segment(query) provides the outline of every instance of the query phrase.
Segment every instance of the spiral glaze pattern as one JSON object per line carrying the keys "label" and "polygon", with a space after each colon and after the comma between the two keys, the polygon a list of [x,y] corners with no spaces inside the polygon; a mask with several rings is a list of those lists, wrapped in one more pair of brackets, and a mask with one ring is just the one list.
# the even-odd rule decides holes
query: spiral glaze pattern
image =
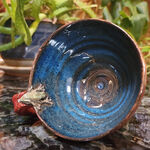
{"label": "spiral glaze pattern", "polygon": [[63,27],[59,30],[55,32],[44,47],[36,63],[32,81],[32,85],[35,86],[40,83],[44,85],[47,93],[54,103],[53,107],[45,107],[42,112],[39,114],[42,119],[53,131],[62,136],[74,139],[83,139],[90,138],[102,135],[116,127],[127,115],[130,111],[134,104],[140,91],[141,81],[142,64],[140,60],[140,56],[134,43],[126,34],[126,33],[119,28],[106,22],[97,20],[85,20],[76,22]]}

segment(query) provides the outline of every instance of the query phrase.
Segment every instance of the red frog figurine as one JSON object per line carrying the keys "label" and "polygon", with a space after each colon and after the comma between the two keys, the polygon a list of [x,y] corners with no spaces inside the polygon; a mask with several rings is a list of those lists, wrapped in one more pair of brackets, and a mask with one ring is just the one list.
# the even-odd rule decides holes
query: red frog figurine
{"label": "red frog figurine", "polygon": [[41,106],[44,105],[51,105],[53,104],[51,100],[51,98],[50,100],[45,92],[45,89],[43,85],[40,84],[38,87],[34,88],[31,87],[31,88],[26,91],[22,92],[18,94],[15,94],[12,99],[12,100],[14,104],[14,110],[17,114],[22,115],[35,115],[37,110],[38,113],[41,109]]}
{"label": "red frog figurine", "polygon": [[35,115],[35,113],[36,115],[35,110],[32,105],[27,105],[17,101],[28,91],[25,91],[18,94],[15,94],[12,98],[12,99],[14,106],[14,110],[17,114],[22,115]]}

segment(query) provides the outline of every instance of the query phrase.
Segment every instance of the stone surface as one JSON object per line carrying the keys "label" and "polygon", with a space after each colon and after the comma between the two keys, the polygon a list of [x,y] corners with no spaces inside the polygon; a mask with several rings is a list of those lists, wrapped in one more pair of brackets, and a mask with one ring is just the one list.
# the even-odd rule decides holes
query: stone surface
{"label": "stone surface", "polygon": [[75,142],[62,139],[56,136],[51,132],[44,127],[37,117],[25,116],[19,116],[13,112],[13,105],[11,99],[14,94],[18,93],[27,89],[28,79],[6,76],[0,77],[0,150],[35,150],[39,149],[44,150],[146,150],[150,149],[150,98],[145,97],[143,100],[141,105],[136,112],[128,124],[121,129],[115,132],[108,135],[101,139],[89,142]]}

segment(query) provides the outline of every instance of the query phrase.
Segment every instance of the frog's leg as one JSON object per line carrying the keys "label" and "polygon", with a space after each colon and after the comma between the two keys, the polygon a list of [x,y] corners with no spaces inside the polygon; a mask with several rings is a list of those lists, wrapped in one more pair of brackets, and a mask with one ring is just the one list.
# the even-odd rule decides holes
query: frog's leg
{"label": "frog's leg", "polygon": [[19,102],[29,105],[33,105],[34,108],[39,111],[40,109],[41,111],[41,107],[46,106],[52,106],[53,104],[52,100],[48,97],[45,91],[45,89],[43,85],[41,83],[38,87],[33,89],[33,88],[31,89],[21,97],[18,101]]}

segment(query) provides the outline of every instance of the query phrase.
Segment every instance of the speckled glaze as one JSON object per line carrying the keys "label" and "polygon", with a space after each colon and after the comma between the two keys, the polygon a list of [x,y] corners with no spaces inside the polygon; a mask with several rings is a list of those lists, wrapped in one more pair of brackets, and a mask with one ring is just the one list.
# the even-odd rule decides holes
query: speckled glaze
{"label": "speckled glaze", "polygon": [[33,69],[30,76],[29,86],[36,86],[40,84],[44,85],[46,92],[53,102],[51,107],[46,106],[39,112],[37,112],[38,117],[42,120],[47,127],[57,135],[67,139],[86,141],[99,138],[122,126],[132,116],[139,104],[144,92],[146,80],[146,75],[145,64],[139,49],[135,42],[129,37],[129,35],[117,26],[111,23],[101,20],[90,19],[79,21],[63,26],[54,33],[43,45],[40,49],[38,54],[34,62]]}

